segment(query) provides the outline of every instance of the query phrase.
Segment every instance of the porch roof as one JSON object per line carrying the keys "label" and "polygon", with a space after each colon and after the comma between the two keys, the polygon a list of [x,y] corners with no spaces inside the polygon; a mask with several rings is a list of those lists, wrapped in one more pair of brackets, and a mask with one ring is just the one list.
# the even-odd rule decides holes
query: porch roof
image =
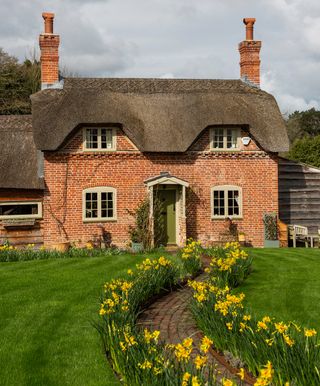
{"label": "porch roof", "polygon": [[185,187],[189,187],[189,183],[186,181],[172,175],[168,172],[163,172],[165,173],[160,173],[160,175],[152,177],[144,181],[145,184],[149,187],[151,187],[159,184],[163,184],[180,185]]}

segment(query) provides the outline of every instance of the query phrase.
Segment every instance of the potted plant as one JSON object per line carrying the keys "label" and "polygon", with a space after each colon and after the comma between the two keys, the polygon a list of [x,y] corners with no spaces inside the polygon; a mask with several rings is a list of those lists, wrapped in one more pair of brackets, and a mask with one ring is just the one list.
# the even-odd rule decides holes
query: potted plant
{"label": "potted plant", "polygon": [[246,236],[244,232],[239,232],[238,235],[238,241],[241,243],[245,243],[246,239]]}
{"label": "potted plant", "polygon": [[131,242],[131,248],[134,253],[141,252],[144,248],[143,244],[143,240],[141,234],[137,228],[135,227],[131,227],[130,226],[129,231]]}
{"label": "potted plant", "polygon": [[264,226],[264,245],[265,247],[274,248],[278,248],[279,246],[278,231],[277,213],[266,213],[263,218]]}

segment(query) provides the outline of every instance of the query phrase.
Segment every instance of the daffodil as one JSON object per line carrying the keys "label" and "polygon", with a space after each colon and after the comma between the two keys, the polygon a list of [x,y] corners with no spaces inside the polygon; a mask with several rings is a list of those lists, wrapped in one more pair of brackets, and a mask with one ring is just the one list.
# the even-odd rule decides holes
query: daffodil
{"label": "daffodil", "polygon": [[210,347],[212,346],[213,342],[211,339],[206,336],[205,335],[202,339],[200,347],[200,349],[203,353],[207,353],[208,352]]}
{"label": "daffodil", "polygon": [[318,332],[314,329],[305,329],[304,331],[304,335],[307,337],[312,337],[316,335],[317,333]]}
{"label": "daffodil", "polygon": [[204,365],[205,367],[205,365],[207,361],[207,357],[199,355],[198,354],[194,360],[194,364],[196,365],[196,369],[200,370]]}

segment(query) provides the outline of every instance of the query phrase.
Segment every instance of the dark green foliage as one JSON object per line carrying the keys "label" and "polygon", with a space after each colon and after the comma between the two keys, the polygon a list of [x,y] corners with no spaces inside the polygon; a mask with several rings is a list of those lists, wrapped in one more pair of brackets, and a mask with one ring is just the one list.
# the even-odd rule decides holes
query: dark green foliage
{"label": "dark green foliage", "polygon": [[18,62],[17,58],[9,55],[0,48],[0,115],[9,114],[27,114],[31,113],[31,106],[30,95],[40,90],[40,63],[32,53],[32,59],[27,59],[22,63]]}
{"label": "dark green foliage", "polygon": [[320,111],[318,111],[313,108],[303,112],[295,111],[294,113],[290,114],[286,122],[287,126],[288,135],[291,143],[298,139],[305,137],[314,137],[320,135]]}
{"label": "dark green foliage", "polygon": [[268,240],[277,240],[278,238],[278,232],[277,219],[277,215],[274,213],[266,213],[263,218],[265,233],[265,239]]}
{"label": "dark green foliage", "polygon": [[153,247],[159,247],[161,243],[164,227],[162,216],[160,215],[161,211],[161,203],[159,199],[155,196],[153,200],[153,207],[154,229],[154,234],[152,237],[152,225],[150,215],[150,201],[148,197],[145,198],[136,209],[134,212],[129,212],[135,219],[135,225],[129,227],[129,231],[130,237],[132,242],[138,243],[142,243],[144,249],[149,250]]}
{"label": "dark green foliage", "polygon": [[302,162],[313,166],[320,167],[320,135],[313,137],[305,137],[301,139],[296,140],[287,156],[289,158],[293,160]]}

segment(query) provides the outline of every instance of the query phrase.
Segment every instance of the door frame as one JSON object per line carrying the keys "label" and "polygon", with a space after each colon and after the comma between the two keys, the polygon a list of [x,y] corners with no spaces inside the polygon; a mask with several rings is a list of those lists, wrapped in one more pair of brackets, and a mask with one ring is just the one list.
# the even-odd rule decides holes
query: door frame
{"label": "door frame", "polygon": [[[153,219],[153,206],[154,190],[158,189],[165,185],[167,189],[174,189],[176,192],[176,245],[181,247],[185,245],[186,241],[186,190],[189,186],[188,182],[172,175],[168,172],[162,172],[157,176],[151,177],[144,181],[147,189],[147,193],[149,197],[150,203],[150,219]],[[151,225],[152,231],[153,233],[153,225]]]}

